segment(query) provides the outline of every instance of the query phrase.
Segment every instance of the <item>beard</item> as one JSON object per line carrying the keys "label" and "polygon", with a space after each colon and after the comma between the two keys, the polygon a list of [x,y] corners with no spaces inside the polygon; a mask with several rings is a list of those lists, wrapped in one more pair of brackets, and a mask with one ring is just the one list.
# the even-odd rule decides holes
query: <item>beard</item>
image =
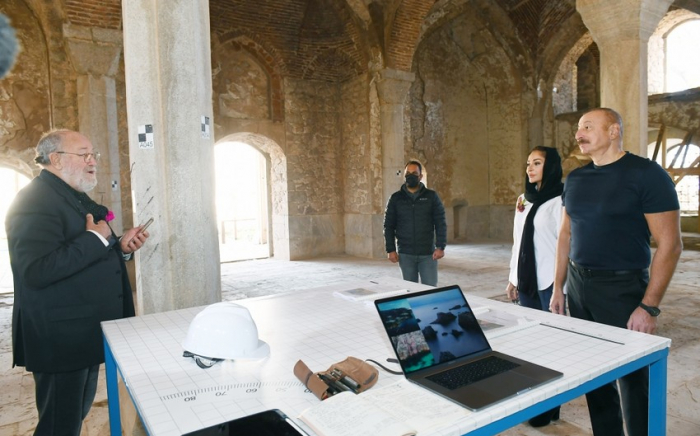
{"label": "beard", "polygon": [[65,168],[61,173],[61,178],[69,184],[73,188],[81,192],[88,192],[92,190],[96,187],[97,183],[96,173],[92,174],[83,171],[83,169],[71,168]]}
{"label": "beard", "polygon": [[91,180],[87,180],[83,178],[81,178],[78,183],[79,187],[80,187],[82,192],[88,192],[92,190],[96,187],[97,183],[97,179]]}

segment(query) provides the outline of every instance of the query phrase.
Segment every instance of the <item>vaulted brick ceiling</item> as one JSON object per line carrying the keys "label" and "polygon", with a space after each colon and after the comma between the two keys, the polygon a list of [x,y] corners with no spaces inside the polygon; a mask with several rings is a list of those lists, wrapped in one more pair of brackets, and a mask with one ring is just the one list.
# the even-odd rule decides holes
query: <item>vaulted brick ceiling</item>
{"label": "vaulted brick ceiling", "polygon": [[547,46],[553,36],[565,21],[575,13],[575,0],[496,0],[508,15],[516,28],[517,32],[525,47],[531,54],[536,59]]}
{"label": "vaulted brick ceiling", "polygon": [[252,40],[282,58],[276,60],[285,64],[287,76],[299,78],[329,80],[342,80],[358,74],[366,68],[365,52],[361,48],[361,36],[351,11],[345,2],[341,0],[210,0],[211,32],[220,35],[225,35],[233,32]]}
{"label": "vaulted brick ceiling", "polygon": [[[279,68],[278,73],[290,77],[334,81],[342,81],[366,71],[374,48],[378,45],[384,50],[384,60],[388,68],[409,69],[421,23],[430,7],[443,7],[450,3],[458,4],[468,0],[450,0],[437,2],[433,0],[210,0],[211,27],[213,34],[231,39],[245,38],[260,47]],[[538,59],[562,25],[575,13],[575,0],[488,0],[503,9],[511,21],[524,48],[534,60]],[[66,17],[72,24],[109,28],[121,28],[121,0],[64,0]],[[675,0],[673,8],[683,8],[700,14],[700,0]]]}

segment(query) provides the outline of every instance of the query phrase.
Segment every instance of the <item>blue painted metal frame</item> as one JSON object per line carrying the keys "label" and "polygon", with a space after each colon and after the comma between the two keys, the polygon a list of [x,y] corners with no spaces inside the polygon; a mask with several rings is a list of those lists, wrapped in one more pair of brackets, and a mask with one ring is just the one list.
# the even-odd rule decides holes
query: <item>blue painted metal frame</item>
{"label": "blue painted metal frame", "polygon": [[670,349],[665,348],[601,375],[577,387],[548,399],[468,433],[469,436],[490,436],[513,427],[537,415],[574,399],[594,389],[617,379],[638,369],[649,366],[650,370],[649,379],[649,435],[662,436],[666,435],[666,397],[667,375],[667,357]]}
{"label": "blue painted metal frame", "polygon": [[103,333],[103,337],[105,360],[105,372],[108,400],[108,404],[110,431],[111,435],[121,436],[121,422],[119,398],[117,372],[117,367],[115,359],[107,340]]}
{"label": "blue painted metal frame", "polygon": [[[105,355],[105,370],[108,399],[108,406],[110,430],[110,435],[122,436],[120,408],[119,398],[118,379],[117,375],[119,370],[116,361],[106,338],[103,333],[103,339]],[[132,402],[135,403],[131,394],[127,386],[127,392],[128,392]],[[143,420],[137,408],[139,419]]]}
{"label": "blue painted metal frame", "polygon": [[[491,436],[515,426],[535,416],[578,397],[596,388],[615,380],[638,369],[649,366],[649,434],[657,436],[666,436],[666,423],[667,357],[670,349],[665,348],[617,368],[599,376],[588,382],[508,416],[468,433],[469,436]],[[121,436],[121,424],[117,372],[118,368],[106,338],[104,338],[106,383],[107,385],[110,432],[113,436]]]}

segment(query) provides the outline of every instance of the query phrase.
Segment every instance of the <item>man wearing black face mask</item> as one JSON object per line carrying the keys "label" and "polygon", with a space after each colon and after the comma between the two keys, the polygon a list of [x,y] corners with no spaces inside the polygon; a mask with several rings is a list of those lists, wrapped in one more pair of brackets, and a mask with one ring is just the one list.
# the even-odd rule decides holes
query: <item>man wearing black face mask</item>
{"label": "man wearing black face mask", "polygon": [[394,263],[398,262],[405,280],[419,282],[437,287],[437,261],[443,257],[446,244],[446,223],[444,206],[437,193],[425,187],[420,181],[423,175],[421,163],[412,159],[406,166],[404,172],[406,183],[390,197],[386,207],[384,222],[385,247],[390,261]]}

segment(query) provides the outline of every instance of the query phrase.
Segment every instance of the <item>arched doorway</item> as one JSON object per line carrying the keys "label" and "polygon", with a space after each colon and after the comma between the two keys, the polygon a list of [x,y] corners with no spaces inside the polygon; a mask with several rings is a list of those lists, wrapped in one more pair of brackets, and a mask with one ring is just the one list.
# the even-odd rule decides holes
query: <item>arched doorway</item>
{"label": "arched doorway", "polygon": [[0,167],[0,184],[3,188],[0,194],[0,226],[0,293],[13,293],[13,283],[10,265],[7,241],[7,236],[5,232],[5,221],[8,210],[14,199],[18,191],[29,183],[30,179],[24,175],[12,169]]}
{"label": "arched doorway", "polygon": [[230,141],[218,143],[215,147],[216,195],[217,220],[219,233],[220,255],[221,262],[266,258],[270,256],[269,236],[270,232],[269,218],[268,163],[264,155],[258,150],[244,142]]}
{"label": "arched doorway", "polygon": [[[281,260],[290,260],[290,252],[287,173],[287,161],[283,150],[278,143],[266,136],[248,132],[240,132],[221,137],[216,144],[220,144],[237,142],[247,144],[264,157],[266,164],[266,172],[268,211],[268,233],[269,255]],[[231,160],[223,160],[215,165],[221,165],[221,170],[216,172],[227,172],[232,173],[238,171],[242,164],[235,155]],[[248,189],[248,185],[243,184],[239,189]]]}

